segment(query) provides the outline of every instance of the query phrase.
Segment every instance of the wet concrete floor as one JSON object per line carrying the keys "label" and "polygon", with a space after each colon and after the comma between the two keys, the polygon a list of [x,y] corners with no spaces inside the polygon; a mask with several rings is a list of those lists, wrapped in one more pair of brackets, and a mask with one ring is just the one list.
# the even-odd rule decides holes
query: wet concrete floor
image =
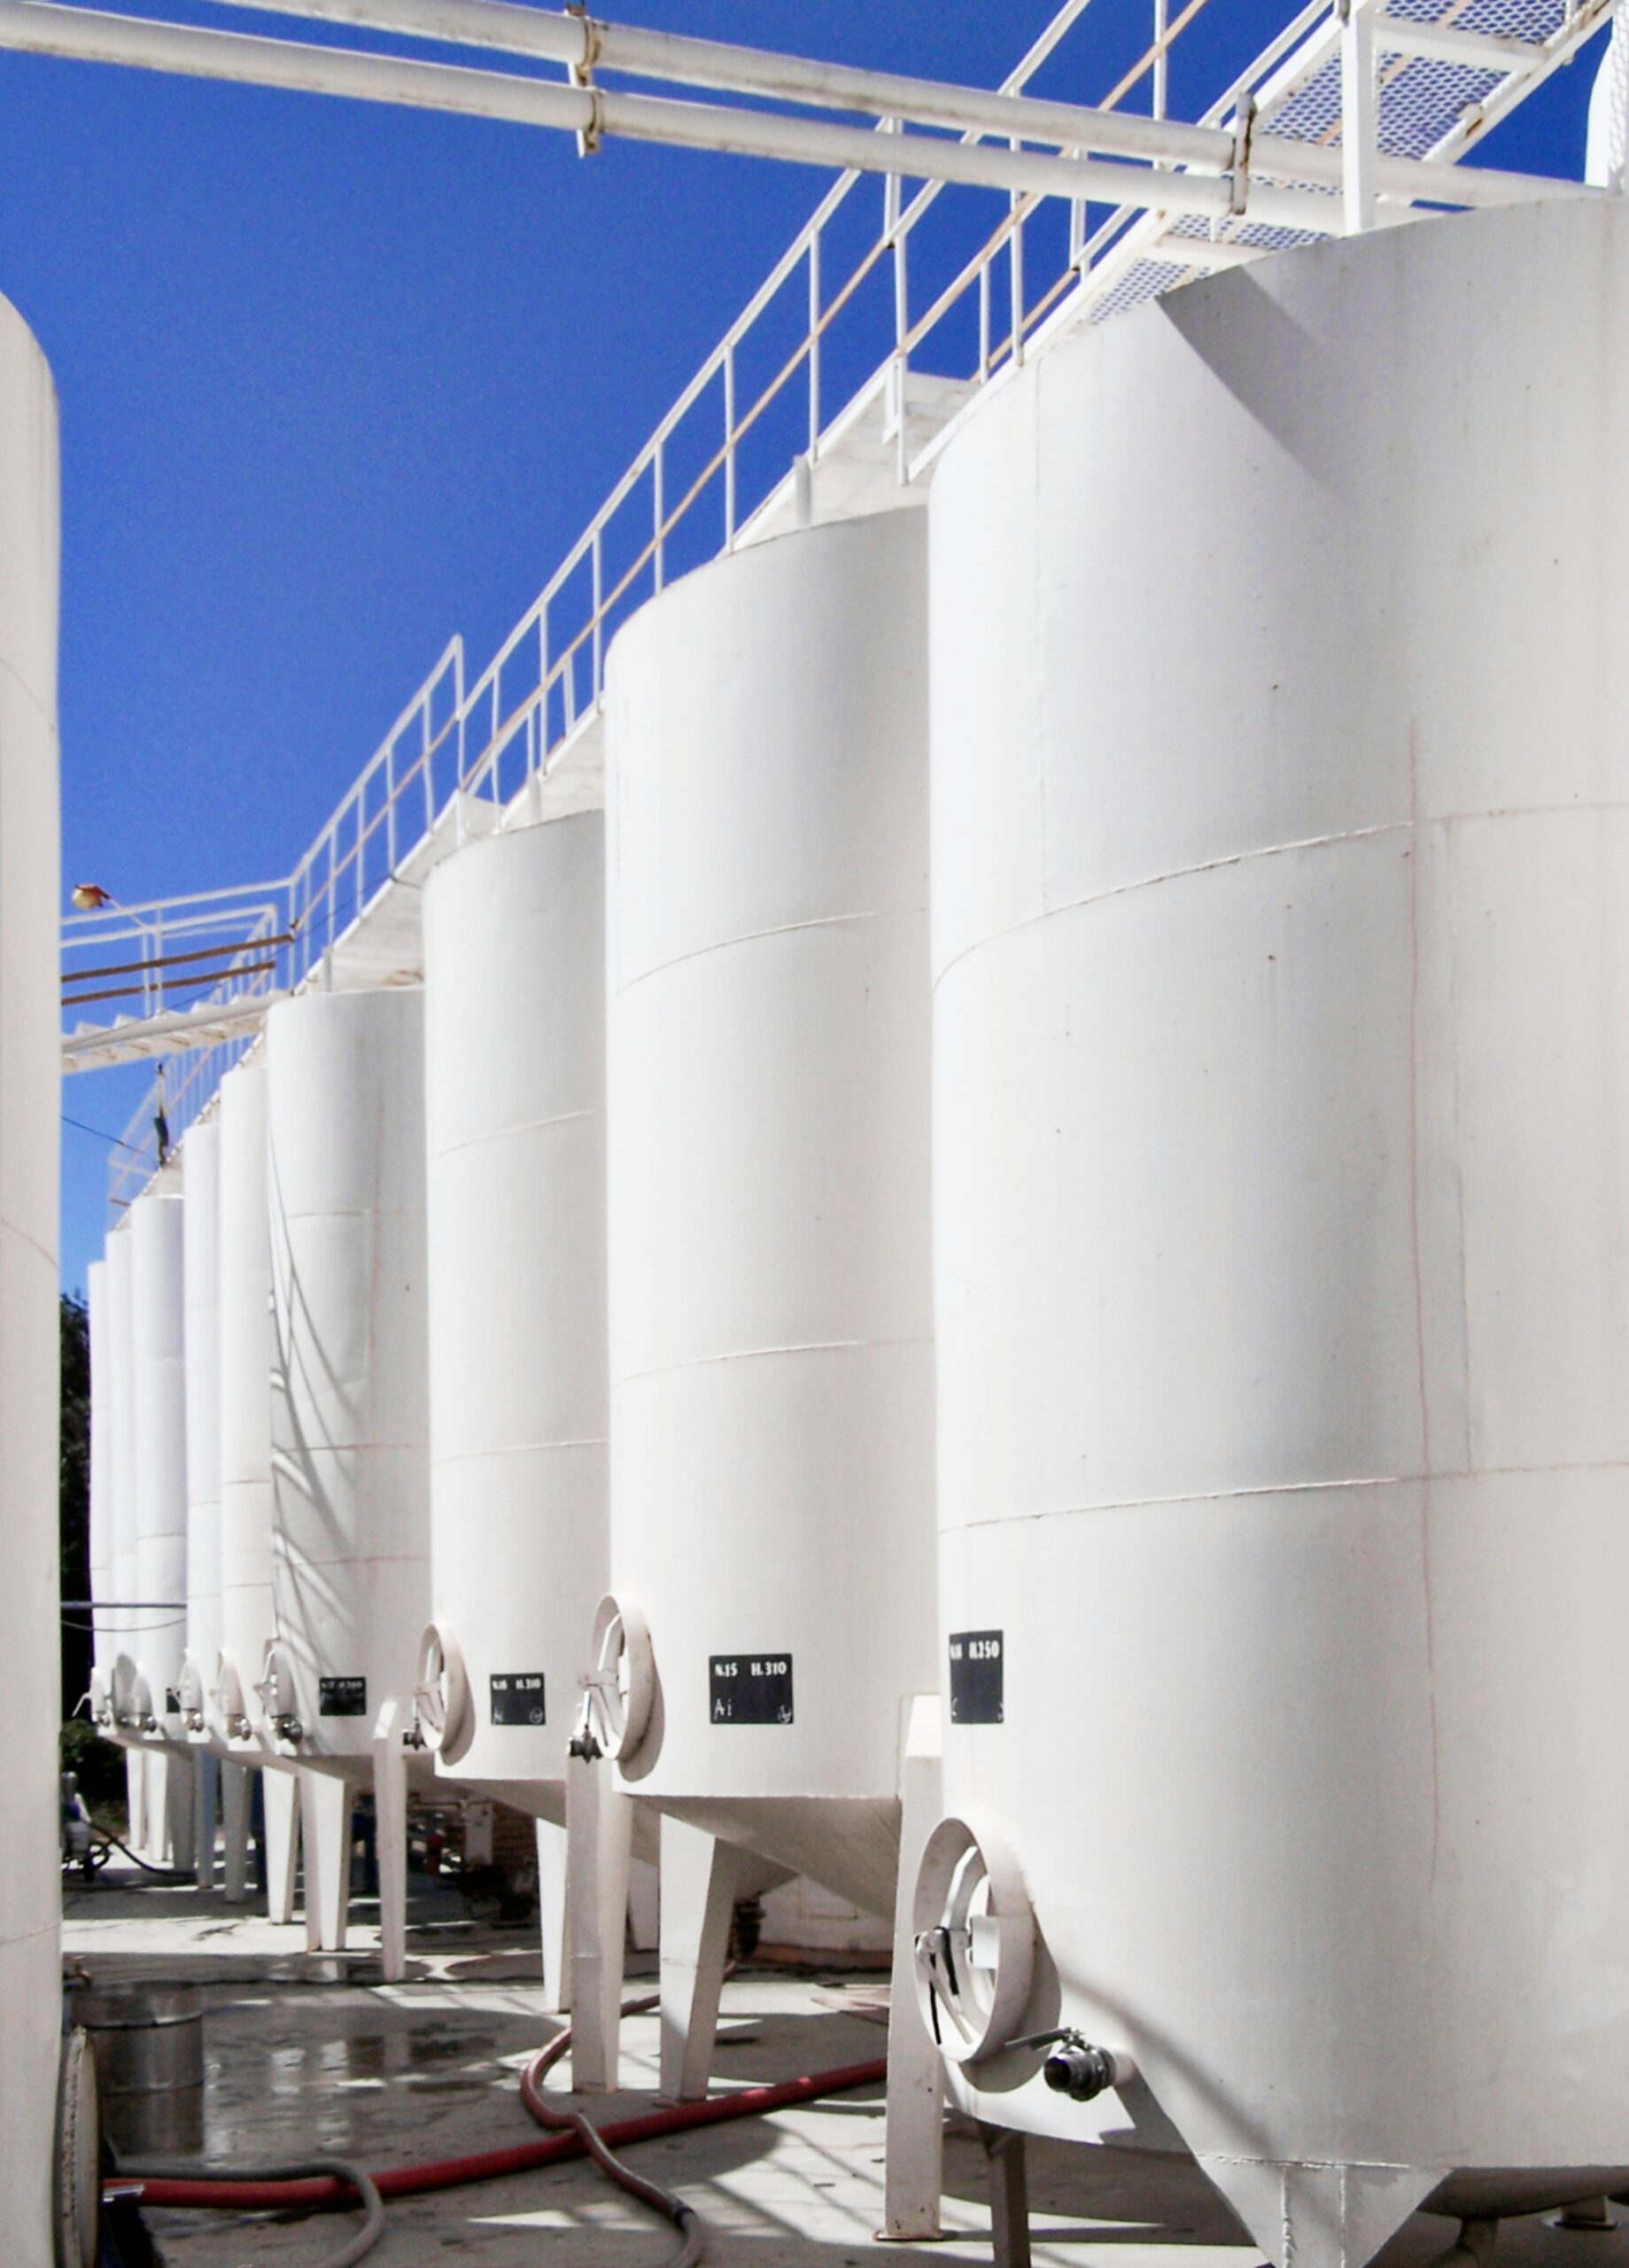
{"label": "wet concrete floor", "polygon": [[[302,1929],[275,1927],[213,1894],[108,1878],[66,1900],[64,1951],[99,1984],[160,1980],[196,1984],[205,2007],[204,2151],[210,2162],[245,2169],[314,2152],[347,2155],[375,2170],[524,2143],[538,2137],[517,2097],[518,2070],[559,2023],[544,2011],[535,1940],[524,1930],[467,1923],[450,1893],[420,1898],[409,1937],[409,1978],[384,1985],[368,1927],[353,1932],[361,1950],[342,1957],[306,1955]],[[682,2194],[704,2221],[711,2268],[919,2268],[990,2259],[985,2158],[973,2136],[947,2137],[944,2242],[880,2248],[885,2125],[880,2088],[641,2146],[629,2155],[641,2171]],[[391,2203],[387,2234],[369,2259],[386,2268],[465,2260],[480,2268],[655,2268],[671,2251],[672,2232],[578,2161],[462,2190]],[[1133,2247],[1141,2268],[1254,2268],[1261,2257],[1193,2166],[1125,2153],[1030,2144],[1030,2192],[1036,2268],[1121,2268]],[[746,1970],[726,1984],[716,2085],[755,2084],[881,2055],[876,1977]],[[149,2225],[172,2268],[299,2268],[333,2251],[345,2225],[335,2217],[283,2223],[262,2216],[152,2212]],[[1629,2228],[1607,2236],[1567,2233],[1539,2219],[1506,2225],[1498,2268],[1629,2268]],[[649,2108],[655,2079],[656,2019],[647,2015],[624,2023],[624,2094],[577,2099],[607,2121]],[[1383,2256],[1382,2268],[1425,2268],[1454,2236],[1453,2224],[1418,2215]]]}

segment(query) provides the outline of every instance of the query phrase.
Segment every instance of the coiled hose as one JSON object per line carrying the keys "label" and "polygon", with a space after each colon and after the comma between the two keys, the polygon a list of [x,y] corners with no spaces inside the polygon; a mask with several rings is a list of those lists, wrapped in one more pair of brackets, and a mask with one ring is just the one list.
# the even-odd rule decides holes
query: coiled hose
{"label": "coiled hose", "polygon": [[337,2203],[361,2203],[364,2215],[363,2225],[337,2250],[326,2256],[314,2268],[353,2268],[371,2252],[385,2230],[384,2207],[376,2183],[368,2172],[347,2160],[324,2155],[258,2169],[249,2178],[221,2169],[200,2169],[190,2161],[143,2160],[123,2166],[113,2186],[128,2194],[129,2183],[140,2184],[144,2200],[152,2181],[208,2185],[213,2192],[209,2202],[223,2208],[228,2202],[221,2192],[245,2178],[265,2184],[293,2184],[318,2178],[342,2186]]}
{"label": "coiled hose", "polygon": [[[553,2107],[541,2091],[544,2077],[566,2052],[571,2036],[569,2028],[543,2047],[522,2073],[521,2098],[531,2117],[552,2132],[575,2132],[602,2172],[621,2189],[675,2225],[681,2241],[662,2268],[694,2268],[704,2249],[704,2227],[692,2209],[671,2192],[640,2176],[614,2155],[598,2130],[584,2114]],[[659,2005],[659,1993],[622,2006],[621,2016],[645,2012]]]}

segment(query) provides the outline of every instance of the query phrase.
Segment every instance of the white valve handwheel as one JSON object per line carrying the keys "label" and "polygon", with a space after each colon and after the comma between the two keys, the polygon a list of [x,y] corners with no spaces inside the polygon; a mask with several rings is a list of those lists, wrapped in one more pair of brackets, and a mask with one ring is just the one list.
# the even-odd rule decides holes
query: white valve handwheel
{"label": "white valve handwheel", "polygon": [[643,1612],[631,1603],[609,1594],[601,1602],[596,1616],[593,1643],[593,1669],[586,1680],[586,1724],[602,1752],[619,1761],[632,1757],[646,1736],[654,1706],[656,1689],[655,1662]]}
{"label": "white valve handwheel", "polygon": [[475,1715],[465,1658],[454,1634],[434,1623],[427,1627],[422,1638],[415,1694],[419,1720],[427,1744],[450,1764],[456,1762],[468,1750],[475,1735]]}
{"label": "white valve handwheel", "polygon": [[950,1816],[940,1821],[923,1849],[912,1904],[918,1996],[924,2020],[942,2054],[958,2064],[972,2064],[997,2053],[1015,2034],[1028,1998],[1034,1969],[1035,1923],[1022,1876],[1006,1845],[993,1831]]}

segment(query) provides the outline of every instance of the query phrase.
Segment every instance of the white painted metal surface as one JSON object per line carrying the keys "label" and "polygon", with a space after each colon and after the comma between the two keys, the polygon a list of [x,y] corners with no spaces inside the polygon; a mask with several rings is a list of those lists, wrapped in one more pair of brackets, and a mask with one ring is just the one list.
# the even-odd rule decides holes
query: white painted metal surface
{"label": "white painted metal surface", "polygon": [[[1622,1092],[1629,1045],[1629,702],[1613,625],[1629,600],[1629,506],[1617,376],[1629,353],[1629,215],[1620,205],[1475,215],[1301,253],[1204,284],[1038,360],[943,458],[932,504],[935,1177],[942,1612],[947,1634],[1001,1633],[1004,1721],[945,1724],[945,1807],[1011,1848],[1038,1932],[1021,2032],[1063,2023],[1134,2059],[1146,2083],[1087,2106],[1044,2091],[1033,2052],[1000,2051],[959,2068],[955,2092],[982,2119],[1064,2135],[1180,2131],[1275,2262],[1361,2264],[1423,2195],[1489,2210],[1621,2186],[1629,2121],[1629,1901],[1615,1603],[1628,1579],[1628,1202]],[[981,1925],[973,1969],[993,2003],[999,1930]]]}
{"label": "white painted metal surface", "polygon": [[266,1073],[259,1061],[241,1065],[222,1079],[219,1104],[219,1336],[221,1644],[219,1696],[223,1728],[235,1749],[249,1755],[264,1749],[264,1714],[258,1689],[274,1627],[271,1582],[271,1404],[274,1340],[271,1318],[270,1237],[266,1158]]}
{"label": "white painted metal surface", "polygon": [[439,1768],[502,1789],[507,1799],[559,1820],[586,1639],[608,1579],[605,1297],[604,825],[601,812],[586,812],[473,843],[436,872],[425,905],[432,1602],[444,1673],[430,1702]]}
{"label": "white painted metal surface", "polygon": [[[112,1549],[112,1596],[126,1604],[139,1598],[135,1436],[135,1380],[132,1295],[132,1240],[128,1219],[106,1239],[105,1253],[109,1365],[100,1394],[107,1420]],[[134,1705],[136,1619],[122,1613],[111,1625],[114,1640],[112,1698],[115,1723],[128,1733]]]}
{"label": "white painted metal surface", "polygon": [[159,1729],[174,1740],[182,1736],[179,1697],[186,1632],[188,1492],[182,1255],[183,1200],[174,1185],[156,1187],[134,1203],[130,1215],[137,1591],[143,1610],[135,1618],[135,1655]]}
{"label": "white painted metal surface", "polygon": [[7,1730],[8,1851],[0,1882],[0,2198],[7,2259],[18,2268],[50,2268],[52,2142],[59,2031],[56,1463],[58,1387],[56,949],[58,858],[56,687],[59,532],[57,412],[50,370],[20,316],[0,299],[0,1037],[4,1050],[0,1091],[0,1651],[14,1702]]}
{"label": "white painted metal surface", "polygon": [[112,1665],[117,1643],[114,1618],[99,1611],[103,1604],[116,1599],[112,1498],[112,1363],[107,1262],[104,1259],[90,1262],[87,1269],[87,1296],[91,1381],[89,1488],[89,1567],[93,1623],[92,1716],[103,1722],[110,1707]]}
{"label": "white painted metal surface", "polygon": [[807,532],[746,551],[676,584],[624,631],[611,656],[607,723],[612,1589],[646,1621],[654,1666],[642,1739],[625,1736],[623,1773],[635,1791],[886,1916],[893,1899],[902,1701],[933,1679],[933,1487],[926,876],[925,526],[909,511]]}
{"label": "white painted metal surface", "polygon": [[423,995],[407,990],[311,995],[277,1006],[267,1021],[266,1050],[274,1332],[272,1577],[275,1627],[268,1705],[284,1754],[320,1768],[370,1775],[374,1720],[387,1700],[411,1702],[420,1635],[429,1618],[429,1472]]}
{"label": "white painted metal surface", "polygon": [[181,1683],[184,1728],[190,1738],[220,1734],[220,1712],[217,1698],[222,1636],[221,1623],[219,1123],[213,1117],[190,1128],[182,1149],[184,1200],[183,1270],[187,1496],[186,1655]]}

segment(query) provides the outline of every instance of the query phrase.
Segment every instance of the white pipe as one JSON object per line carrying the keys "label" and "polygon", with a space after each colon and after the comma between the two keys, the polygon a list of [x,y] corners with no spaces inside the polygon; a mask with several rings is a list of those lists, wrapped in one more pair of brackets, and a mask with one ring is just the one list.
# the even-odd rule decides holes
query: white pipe
{"label": "white pipe", "polygon": [[[1138,167],[914,135],[885,136],[840,123],[539,82],[532,78],[204,30],[32,0],[0,0],[0,47],[539,125],[595,138],[605,134],[672,145],[1113,205],[1147,203]],[[1375,185],[1381,194],[1467,206],[1524,201],[1535,194],[1532,178],[1388,158],[1377,162]],[[1046,104],[1038,109],[1068,114],[1070,133],[1101,139],[1123,128],[1143,151],[1174,163],[1195,136],[1231,152],[1229,134]],[[1339,233],[1339,218],[1325,198],[1253,181],[1247,198],[1250,219],[1315,234]],[[1272,136],[1256,138],[1257,168],[1338,184],[1341,153]],[[1216,217],[1232,214],[1231,189],[1222,176],[1161,172],[1158,209]],[[417,6],[409,0],[305,0],[297,12],[328,14],[399,30]],[[428,0],[432,36],[451,37],[455,21],[493,11],[507,19],[530,13],[493,0]],[[1028,99],[941,89],[986,108]],[[1572,183],[1555,186],[1592,194]]]}
{"label": "white pipe", "polygon": [[[601,23],[498,0],[228,0],[226,4],[559,63],[884,117],[975,133],[1222,174],[1231,163],[1234,136],[1227,130],[782,55],[684,35]],[[1383,195],[1479,207],[1531,200],[1533,177],[1479,168],[1468,176],[1456,167],[1404,158],[1380,158],[1375,185]],[[1253,141],[1253,165],[1260,174],[1336,188],[1343,185],[1339,149],[1261,133]],[[1454,41],[1483,67],[1515,69],[1538,52],[1530,43],[1400,24],[1385,43],[1406,51],[1447,55]],[[1391,19],[1377,18],[1377,31],[1389,31]]]}
{"label": "white pipe", "polygon": [[[541,82],[536,79],[183,27],[32,0],[0,0],[0,48],[539,125],[592,136],[602,134],[705,150],[1107,204],[1138,204],[1155,188],[1162,210],[1222,215],[1230,212],[1230,186],[1222,179],[1161,172],[1155,179],[1140,167],[913,136],[885,135],[831,122]],[[1274,186],[1252,186],[1248,211],[1253,221],[1316,233],[1338,233],[1338,212],[1325,197]]]}

